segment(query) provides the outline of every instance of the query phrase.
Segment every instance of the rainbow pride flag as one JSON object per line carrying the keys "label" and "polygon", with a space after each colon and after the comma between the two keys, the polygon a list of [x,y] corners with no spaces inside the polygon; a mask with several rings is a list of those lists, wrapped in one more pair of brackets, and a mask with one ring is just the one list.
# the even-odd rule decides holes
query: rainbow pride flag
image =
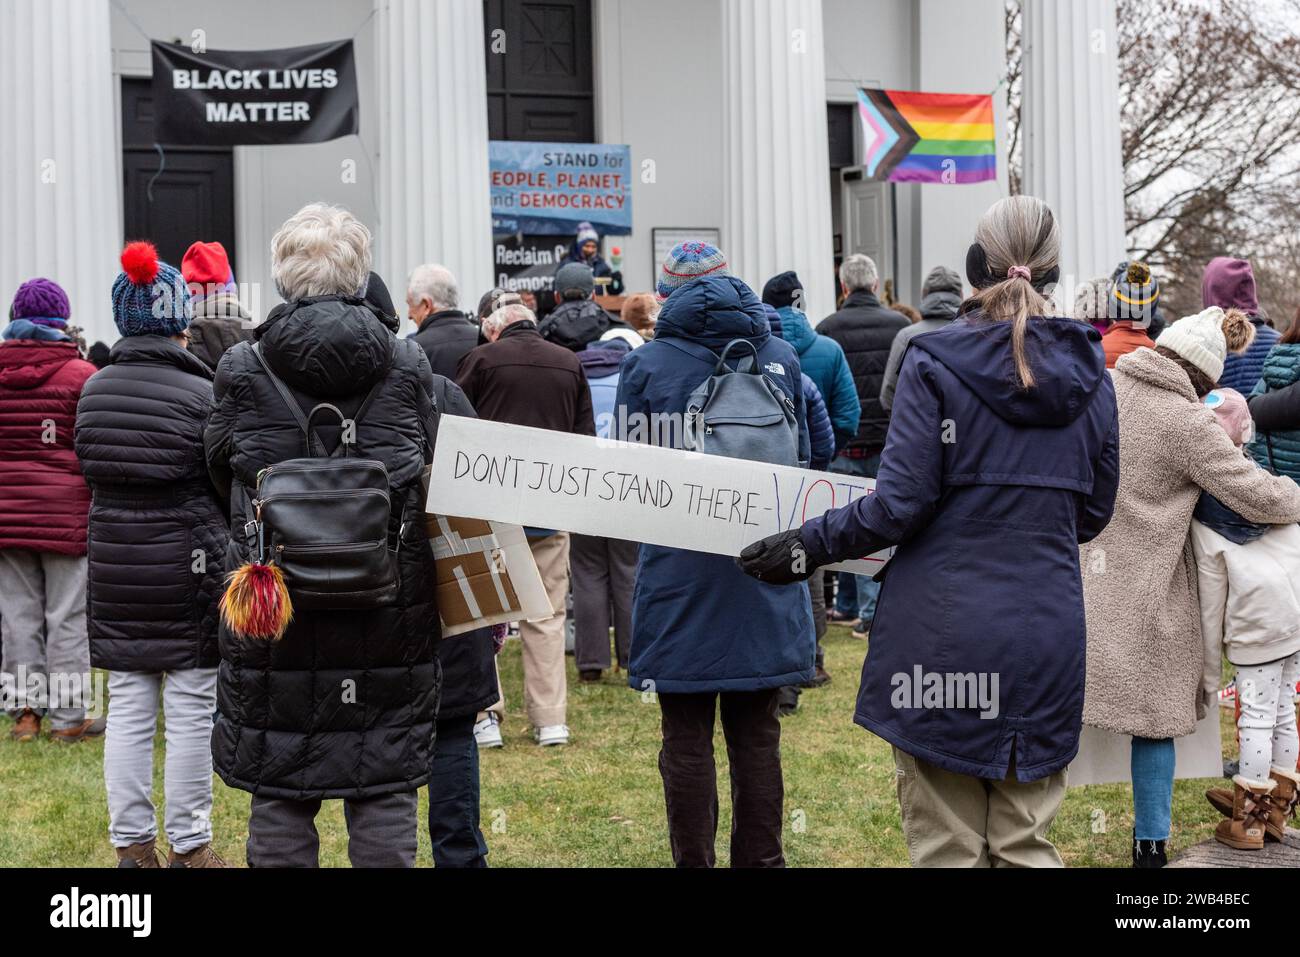
{"label": "rainbow pride flag", "polygon": [[858,93],[865,147],[863,163],[868,177],[879,181],[964,184],[996,179],[996,154],[992,95],[943,94],[860,89]]}

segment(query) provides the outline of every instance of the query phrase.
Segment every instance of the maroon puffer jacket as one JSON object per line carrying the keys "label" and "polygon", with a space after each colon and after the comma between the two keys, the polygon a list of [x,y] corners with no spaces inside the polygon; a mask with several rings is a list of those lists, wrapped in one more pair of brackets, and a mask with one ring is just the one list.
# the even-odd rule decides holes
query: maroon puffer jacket
{"label": "maroon puffer jacket", "polygon": [[73,342],[13,340],[0,343],[0,549],[18,548],[76,556],[86,554],[90,495],[74,451],[74,426],[78,400],[85,382],[97,371],[93,365],[81,359]]}

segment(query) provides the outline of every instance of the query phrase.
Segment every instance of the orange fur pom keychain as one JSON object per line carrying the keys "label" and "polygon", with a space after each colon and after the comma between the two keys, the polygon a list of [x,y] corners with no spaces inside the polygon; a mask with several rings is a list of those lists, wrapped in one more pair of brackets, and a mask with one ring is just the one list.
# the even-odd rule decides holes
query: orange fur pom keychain
{"label": "orange fur pom keychain", "polygon": [[260,516],[257,522],[257,560],[246,563],[228,575],[226,588],[219,602],[219,610],[222,620],[236,638],[245,639],[280,640],[288,628],[293,616],[292,602],[281,569],[264,561],[263,532]]}

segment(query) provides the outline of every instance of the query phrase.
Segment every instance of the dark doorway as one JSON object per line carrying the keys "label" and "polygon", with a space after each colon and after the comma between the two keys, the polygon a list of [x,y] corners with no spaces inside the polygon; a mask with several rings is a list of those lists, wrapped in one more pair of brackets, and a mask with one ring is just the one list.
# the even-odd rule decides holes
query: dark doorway
{"label": "dark doorway", "polygon": [[[588,143],[594,140],[594,104],[591,0],[484,0],[487,52],[487,84],[490,139],[497,140]],[[505,42],[505,53],[496,45]]]}
{"label": "dark doorway", "polygon": [[235,204],[232,149],[194,148],[179,144],[162,144],[164,153],[161,157],[153,143],[153,104],[149,79],[126,78],[122,79],[122,108],[125,241],[146,239],[156,244],[161,258],[179,269],[184,252],[197,240],[221,242],[234,264],[235,260]]}

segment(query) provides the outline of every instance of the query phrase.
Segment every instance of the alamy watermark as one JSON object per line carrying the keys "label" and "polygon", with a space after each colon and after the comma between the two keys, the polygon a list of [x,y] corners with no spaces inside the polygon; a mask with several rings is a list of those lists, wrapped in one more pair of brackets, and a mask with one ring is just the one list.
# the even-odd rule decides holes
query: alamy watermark
{"label": "alamy watermark", "polygon": [[982,672],[946,673],[924,671],[921,665],[917,663],[911,673],[897,672],[891,678],[891,706],[900,710],[920,709],[933,710],[978,710],[980,719],[993,720],[999,716],[999,674]]}

